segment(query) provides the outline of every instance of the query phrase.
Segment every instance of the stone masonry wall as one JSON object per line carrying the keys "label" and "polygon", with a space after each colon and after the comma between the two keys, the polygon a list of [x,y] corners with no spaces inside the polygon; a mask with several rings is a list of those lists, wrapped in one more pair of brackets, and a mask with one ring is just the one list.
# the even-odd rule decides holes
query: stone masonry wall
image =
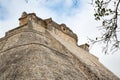
{"label": "stone masonry wall", "polygon": [[20,20],[20,26],[12,30],[8,31],[4,37],[0,39],[0,80],[41,80],[39,79],[46,80],[96,80],[120,80],[113,73],[108,70],[100,63],[99,64],[98,58],[97,58],[88,52],[88,51],[81,48],[77,45],[77,37],[69,28],[68,29],[64,23],[60,25],[56,23],[50,18],[51,19],[46,19],[44,20],[39,18],[33,13],[28,14],[24,12],[22,16],[19,20]]}

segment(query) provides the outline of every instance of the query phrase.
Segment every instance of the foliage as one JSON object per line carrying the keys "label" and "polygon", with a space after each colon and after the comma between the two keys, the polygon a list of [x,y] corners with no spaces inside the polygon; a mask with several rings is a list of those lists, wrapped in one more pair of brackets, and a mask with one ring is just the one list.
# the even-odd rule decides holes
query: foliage
{"label": "foliage", "polygon": [[101,30],[104,31],[101,37],[100,38],[96,38],[96,40],[90,40],[94,43],[99,42],[101,41],[105,43],[106,44],[104,48],[105,55],[107,53],[113,52],[119,49],[120,47],[120,39],[119,35],[120,37],[119,31],[120,25],[120,21],[119,23],[120,19],[119,17],[120,15],[120,8],[119,3],[120,5],[120,0],[92,0],[92,4],[94,7],[95,12],[94,17],[95,15],[95,20],[100,21],[102,21]]}

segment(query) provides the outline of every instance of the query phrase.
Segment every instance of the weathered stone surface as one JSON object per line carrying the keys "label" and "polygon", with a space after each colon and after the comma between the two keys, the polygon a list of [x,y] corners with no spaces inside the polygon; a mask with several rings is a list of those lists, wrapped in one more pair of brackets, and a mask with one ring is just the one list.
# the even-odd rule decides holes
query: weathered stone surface
{"label": "weathered stone surface", "polygon": [[86,43],[79,46],[79,47],[87,51],[89,51],[89,45]]}
{"label": "weathered stone surface", "polygon": [[0,80],[118,80],[120,79],[113,74],[113,73],[108,70],[99,62],[97,58],[88,52],[88,50],[85,50],[77,46],[77,36],[69,29],[63,24],[60,25],[54,22],[50,19],[43,20],[39,18],[34,14],[30,14],[24,13],[20,19],[20,26],[6,33],[6,36],[0,39]]}

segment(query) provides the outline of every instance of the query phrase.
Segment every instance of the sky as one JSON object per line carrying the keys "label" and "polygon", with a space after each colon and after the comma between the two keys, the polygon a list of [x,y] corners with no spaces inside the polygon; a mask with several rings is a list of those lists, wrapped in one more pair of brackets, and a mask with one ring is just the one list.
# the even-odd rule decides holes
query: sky
{"label": "sky", "polygon": [[[27,3],[27,0],[0,0],[0,37],[2,37],[6,34],[4,33],[19,26],[19,22],[18,19],[24,11],[28,13],[36,13],[37,16],[43,19],[49,18],[51,17],[55,22],[60,23],[58,24],[64,23],[75,33],[77,34],[78,38],[78,42],[79,46],[80,44],[89,43],[89,42],[88,38],[95,39],[96,37],[101,35],[101,33],[99,30],[98,26],[100,26],[100,22],[95,21],[93,16],[94,12],[92,5],[90,5],[91,0],[78,0],[78,2],[75,2],[75,0],[29,0]],[[105,55],[102,51],[103,46],[99,43],[95,45],[94,44],[91,48],[90,46],[90,53],[91,53],[99,58],[99,61],[111,71],[119,77],[120,77],[120,51],[118,51],[113,54]]]}

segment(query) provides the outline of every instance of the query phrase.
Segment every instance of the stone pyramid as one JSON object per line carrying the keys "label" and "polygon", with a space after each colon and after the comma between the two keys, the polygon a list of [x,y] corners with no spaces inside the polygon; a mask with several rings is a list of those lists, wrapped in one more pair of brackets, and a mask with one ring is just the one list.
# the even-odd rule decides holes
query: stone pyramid
{"label": "stone pyramid", "polygon": [[1,38],[0,39],[0,80],[118,80],[120,79],[116,76],[100,63],[97,57],[96,57],[90,53],[89,52],[89,46],[90,45],[86,44],[79,46],[77,44],[77,36],[64,24],[58,24],[51,19],[52,18],[46,19],[42,19],[38,17],[37,17],[35,13],[30,13],[28,14],[24,11],[20,19],[19,17],[20,25],[20,26],[14,29],[7,32],[6,33],[5,37]]}

